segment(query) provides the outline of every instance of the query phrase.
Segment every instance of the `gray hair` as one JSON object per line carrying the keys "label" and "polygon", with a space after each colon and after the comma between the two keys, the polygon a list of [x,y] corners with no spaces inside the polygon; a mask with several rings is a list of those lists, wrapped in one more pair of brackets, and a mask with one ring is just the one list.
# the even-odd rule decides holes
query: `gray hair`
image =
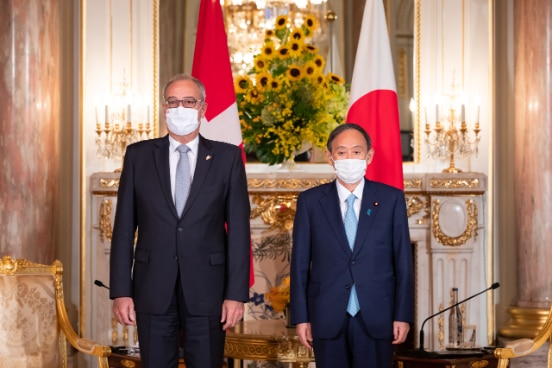
{"label": "gray hair", "polygon": [[194,82],[198,87],[200,91],[200,94],[201,100],[205,101],[206,95],[204,84],[198,79],[188,74],[178,74],[174,76],[167,82],[166,83],[163,88],[163,100],[167,99],[166,98],[166,91],[171,84],[177,81],[184,80],[188,80]]}

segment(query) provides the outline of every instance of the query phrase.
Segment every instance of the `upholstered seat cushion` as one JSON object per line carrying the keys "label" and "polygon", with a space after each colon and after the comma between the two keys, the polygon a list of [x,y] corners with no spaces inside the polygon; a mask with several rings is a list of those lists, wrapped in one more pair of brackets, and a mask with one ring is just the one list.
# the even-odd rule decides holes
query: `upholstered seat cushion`
{"label": "upholstered seat cushion", "polygon": [[24,368],[31,367],[56,368],[60,367],[60,358],[56,309],[54,275],[17,275],[0,277],[0,368]]}

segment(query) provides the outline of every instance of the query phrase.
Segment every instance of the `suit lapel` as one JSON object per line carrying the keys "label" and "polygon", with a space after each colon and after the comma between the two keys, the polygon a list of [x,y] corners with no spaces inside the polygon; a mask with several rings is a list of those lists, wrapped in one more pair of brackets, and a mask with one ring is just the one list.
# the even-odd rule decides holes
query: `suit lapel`
{"label": "suit lapel", "polygon": [[332,230],[337,240],[343,251],[350,254],[351,252],[348,242],[343,222],[337,189],[335,180],[331,185],[327,186],[324,195],[320,200],[321,209],[327,219],[329,226]]}
{"label": "suit lapel", "polygon": [[169,160],[169,140],[167,135],[161,140],[157,144],[157,146],[153,153],[158,175],[161,185],[162,191],[168,206],[170,207],[174,215],[178,217],[175,206],[172,194],[171,187],[170,169]]}
{"label": "suit lapel", "polygon": [[206,176],[213,161],[214,156],[213,147],[209,142],[200,135],[199,138],[198,151],[195,169],[189,195],[182,214],[182,218],[187,213],[203,186]]}
{"label": "suit lapel", "polygon": [[365,185],[363,190],[362,201],[359,216],[359,220],[354,249],[354,254],[358,254],[360,250],[367,242],[368,235],[378,215],[378,207],[380,202],[376,188],[372,185],[370,181],[365,180]]}

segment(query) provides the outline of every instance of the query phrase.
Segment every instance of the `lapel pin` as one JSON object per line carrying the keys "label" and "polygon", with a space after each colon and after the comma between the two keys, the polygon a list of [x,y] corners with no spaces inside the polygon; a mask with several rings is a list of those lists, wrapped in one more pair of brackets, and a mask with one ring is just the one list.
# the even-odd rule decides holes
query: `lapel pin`
{"label": "lapel pin", "polygon": [[379,206],[379,202],[374,202],[374,204],[373,202],[374,206]]}
{"label": "lapel pin", "polygon": [[206,160],[210,160],[212,157],[213,156],[210,155],[206,156]]}
{"label": "lapel pin", "polygon": [[372,212],[372,209],[368,209],[367,211],[367,215],[370,216]]}

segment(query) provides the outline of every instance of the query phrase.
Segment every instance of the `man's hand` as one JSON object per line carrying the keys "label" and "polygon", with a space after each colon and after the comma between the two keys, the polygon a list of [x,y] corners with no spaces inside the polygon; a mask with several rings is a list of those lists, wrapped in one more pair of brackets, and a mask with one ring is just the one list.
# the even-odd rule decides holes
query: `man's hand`
{"label": "man's hand", "polygon": [[135,313],[133,299],[129,297],[122,297],[118,298],[114,298],[113,303],[112,310],[115,317],[118,322],[123,325],[135,325],[136,318]]}
{"label": "man's hand", "polygon": [[391,344],[399,344],[403,343],[406,339],[410,328],[410,326],[407,322],[394,321],[393,324],[393,329],[394,339]]}
{"label": "man's hand", "polygon": [[296,325],[296,332],[299,339],[300,343],[310,350],[312,351],[313,348],[312,343],[313,339],[312,338],[311,328],[311,324],[307,322],[308,323],[300,323]]}
{"label": "man's hand", "polygon": [[227,330],[229,328],[236,326],[243,317],[244,313],[244,303],[239,301],[228,300],[224,300],[222,307],[221,323],[223,323],[223,330]]}

